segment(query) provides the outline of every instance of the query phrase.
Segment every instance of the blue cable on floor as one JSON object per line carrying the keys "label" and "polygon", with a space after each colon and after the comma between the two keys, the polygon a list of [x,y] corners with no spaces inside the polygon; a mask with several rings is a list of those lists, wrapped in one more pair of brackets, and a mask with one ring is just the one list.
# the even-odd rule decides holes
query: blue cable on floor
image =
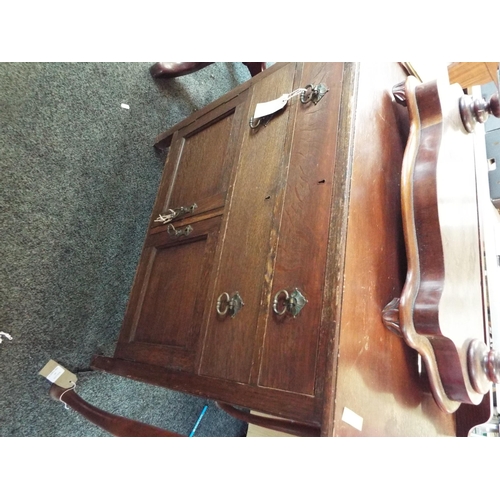
{"label": "blue cable on floor", "polygon": [[200,422],[208,408],[208,405],[205,405],[200,415],[191,432],[189,435],[189,437],[193,437],[197,428],[198,427]]}

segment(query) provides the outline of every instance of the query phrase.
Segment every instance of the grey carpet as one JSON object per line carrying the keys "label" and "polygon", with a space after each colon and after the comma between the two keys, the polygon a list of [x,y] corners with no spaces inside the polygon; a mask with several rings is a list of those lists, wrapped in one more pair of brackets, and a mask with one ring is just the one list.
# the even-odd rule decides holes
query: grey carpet
{"label": "grey carpet", "polygon": [[[103,373],[88,371],[93,354],[112,355],[119,331],[165,159],[152,146],[155,136],[251,77],[243,63],[217,63],[195,73],[173,80],[155,82],[149,75],[150,63],[0,63],[0,329],[14,337],[0,344],[0,436],[106,436],[110,435],[48,397],[49,382],[37,374],[50,358],[79,374],[78,393],[92,404],[107,410],[188,435],[205,403],[210,405],[197,431],[196,436],[245,436],[246,425],[216,408],[212,402]],[[122,103],[128,104],[130,109],[121,108]]]}

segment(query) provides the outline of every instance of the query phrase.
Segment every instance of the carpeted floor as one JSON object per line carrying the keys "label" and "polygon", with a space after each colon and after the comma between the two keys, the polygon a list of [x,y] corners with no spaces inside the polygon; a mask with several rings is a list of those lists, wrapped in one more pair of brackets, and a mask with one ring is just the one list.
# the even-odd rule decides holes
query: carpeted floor
{"label": "carpeted floor", "polygon": [[90,403],[109,411],[188,435],[205,404],[209,407],[196,432],[196,436],[244,436],[247,426],[218,410],[212,402],[102,373],[88,371],[90,360],[96,352],[112,356],[119,331],[165,159],[151,146],[157,135],[249,78],[248,69],[241,63],[217,63],[195,73],[173,80],[155,82],[149,74],[150,63],[0,63],[0,330],[13,336],[13,340],[4,339],[0,347],[0,436],[109,436],[103,431],[48,397],[49,382],[37,374],[50,358],[78,374],[78,393]]}

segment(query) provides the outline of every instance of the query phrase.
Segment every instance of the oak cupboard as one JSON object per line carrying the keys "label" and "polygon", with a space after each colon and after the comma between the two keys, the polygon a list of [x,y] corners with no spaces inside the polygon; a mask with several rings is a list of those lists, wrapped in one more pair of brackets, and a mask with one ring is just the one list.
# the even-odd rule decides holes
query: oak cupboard
{"label": "oak cupboard", "polygon": [[[301,435],[343,436],[372,435],[455,435],[455,418],[438,409],[419,370],[415,352],[382,325],[381,310],[404,286],[405,254],[400,211],[400,169],[409,126],[406,110],[394,102],[391,87],[407,78],[406,69],[397,63],[360,64],[356,63],[278,63],[156,138],[155,146],[169,151],[114,357],[95,356],[92,368],[220,401],[222,407],[239,418],[249,416],[237,406],[276,417],[258,423]],[[307,89],[306,96],[321,83],[326,92],[317,103],[295,94],[272,118],[252,121],[257,104],[272,101],[297,89]]]}

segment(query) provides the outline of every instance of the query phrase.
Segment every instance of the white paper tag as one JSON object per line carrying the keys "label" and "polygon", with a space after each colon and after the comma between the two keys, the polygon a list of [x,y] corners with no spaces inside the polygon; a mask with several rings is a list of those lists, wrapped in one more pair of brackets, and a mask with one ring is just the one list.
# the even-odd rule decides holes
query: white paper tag
{"label": "white paper tag", "polygon": [[51,382],[63,388],[70,388],[76,386],[77,376],[55,361],[50,359],[49,362],[40,370],[39,375],[44,377]]}
{"label": "white paper tag", "polygon": [[64,372],[64,368],[58,365],[45,377],[51,382],[54,383]]}
{"label": "white paper tag", "polygon": [[363,418],[348,408],[344,407],[342,418],[343,421],[360,431],[362,431],[363,422]]}
{"label": "white paper tag", "polygon": [[121,106],[123,109],[130,109],[130,106],[128,104],[124,103],[122,103]]}
{"label": "white paper tag", "polygon": [[269,115],[285,107],[289,99],[289,94],[283,94],[282,96],[274,100],[268,102],[262,103],[258,103],[256,106],[255,113],[253,117],[255,119],[261,118],[261,117]]}

